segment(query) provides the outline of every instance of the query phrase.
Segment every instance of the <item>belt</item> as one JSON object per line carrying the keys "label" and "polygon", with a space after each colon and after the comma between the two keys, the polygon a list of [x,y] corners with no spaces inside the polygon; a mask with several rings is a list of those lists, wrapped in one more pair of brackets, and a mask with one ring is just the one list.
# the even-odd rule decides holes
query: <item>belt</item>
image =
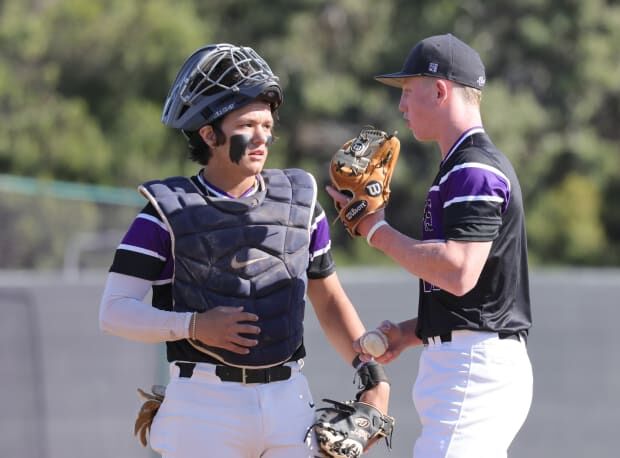
{"label": "belt", "polygon": [[[291,377],[292,371],[291,367],[282,365],[260,369],[250,369],[234,367],[222,365],[217,365],[215,373],[222,381],[233,382],[238,382],[246,384],[255,383],[266,383],[287,380]],[[191,378],[193,374],[196,364],[187,362],[176,362],[174,363],[180,368],[179,377],[186,378]]]}
{"label": "belt", "polygon": [[[520,332],[499,332],[497,333],[500,340],[508,339],[526,342],[527,340],[526,333],[518,331]],[[423,337],[422,341],[424,345],[428,345],[431,338],[434,342],[438,337],[441,343],[452,342],[452,331],[449,332],[439,335],[440,336]]]}

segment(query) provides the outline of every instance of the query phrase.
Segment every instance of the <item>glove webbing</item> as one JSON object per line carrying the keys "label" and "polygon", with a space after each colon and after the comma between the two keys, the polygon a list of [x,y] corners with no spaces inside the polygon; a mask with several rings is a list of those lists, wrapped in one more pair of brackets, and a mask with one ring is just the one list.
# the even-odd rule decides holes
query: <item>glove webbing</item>
{"label": "glove webbing", "polygon": [[382,365],[374,361],[370,361],[358,367],[352,383],[358,382],[358,389],[360,390],[356,395],[356,399],[358,402],[363,392],[373,388],[381,382],[385,382],[389,384],[389,380]]}
{"label": "glove webbing", "polygon": [[[373,418],[373,424],[377,429],[378,434],[385,438],[386,445],[390,451],[392,448],[392,438],[394,426],[394,419],[390,416],[382,414]],[[331,409],[340,412],[345,416],[347,416],[355,413],[356,411],[352,401],[345,402],[341,402],[325,398],[322,400],[333,405]],[[316,412],[330,410],[330,408],[319,408]],[[382,423],[380,425],[374,424],[377,420]]]}

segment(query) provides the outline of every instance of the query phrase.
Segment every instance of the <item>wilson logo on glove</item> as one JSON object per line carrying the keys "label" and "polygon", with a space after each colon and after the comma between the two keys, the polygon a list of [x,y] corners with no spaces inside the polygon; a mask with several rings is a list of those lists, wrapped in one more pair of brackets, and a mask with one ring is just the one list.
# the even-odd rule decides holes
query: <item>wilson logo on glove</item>
{"label": "wilson logo on glove", "polygon": [[373,197],[376,197],[380,195],[382,191],[382,186],[379,182],[375,181],[372,181],[367,184],[365,188],[367,194]]}
{"label": "wilson logo on glove", "polygon": [[367,148],[368,144],[358,140],[354,142],[351,146],[350,150],[356,155],[362,154],[365,149]]}
{"label": "wilson logo on glove", "polygon": [[342,208],[337,203],[338,216],[351,236],[359,235],[356,229],[363,217],[376,212],[387,205],[390,195],[390,184],[393,172],[398,159],[401,144],[395,134],[391,135],[369,126],[362,129],[357,137],[346,142],[334,155],[330,164],[330,177],[333,187],[339,191],[351,197],[349,203]]}
{"label": "wilson logo on glove", "polygon": [[368,206],[368,201],[362,200],[349,205],[349,209],[345,216],[346,220],[349,222],[365,213],[365,211]]}

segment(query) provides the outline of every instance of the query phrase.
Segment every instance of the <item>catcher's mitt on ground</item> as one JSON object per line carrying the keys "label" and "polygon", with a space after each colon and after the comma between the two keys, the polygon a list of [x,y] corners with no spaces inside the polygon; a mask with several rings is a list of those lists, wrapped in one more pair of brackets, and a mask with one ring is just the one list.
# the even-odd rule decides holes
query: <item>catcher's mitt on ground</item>
{"label": "catcher's mitt on ground", "polygon": [[148,393],[139,388],[138,389],[139,396],[145,401],[141,407],[135,422],[134,433],[139,439],[142,445],[145,447],[147,446],[147,435],[150,431],[151,425],[154,417],[163,401],[165,394],[165,387],[160,385],[153,385],[151,389],[152,393]]}
{"label": "catcher's mitt on ground", "polygon": [[333,405],[317,409],[318,419],[314,426],[314,430],[320,448],[327,456],[337,458],[359,458],[368,445],[381,437],[385,437],[388,448],[391,448],[391,440],[394,424],[394,419],[388,415],[384,415],[377,409],[369,404],[357,401],[340,402],[328,399],[322,400]]}
{"label": "catcher's mitt on ground", "polygon": [[359,235],[355,229],[364,216],[371,214],[385,207],[390,197],[390,183],[400,150],[400,143],[397,137],[371,127],[364,127],[357,137],[346,142],[336,153],[333,157],[330,164],[330,176],[333,187],[352,198],[342,209],[336,204],[340,219],[351,236]]}

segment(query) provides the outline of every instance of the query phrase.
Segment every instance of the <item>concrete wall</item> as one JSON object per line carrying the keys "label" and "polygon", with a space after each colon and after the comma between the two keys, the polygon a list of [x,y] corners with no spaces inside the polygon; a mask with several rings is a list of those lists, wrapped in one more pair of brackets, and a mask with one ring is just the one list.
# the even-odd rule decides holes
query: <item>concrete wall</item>
{"label": "concrete wall", "polygon": [[[168,381],[163,362],[163,345],[144,345],[101,334],[97,322],[99,300],[105,275],[97,274],[66,280],[59,276],[27,273],[0,273],[0,382],[0,457],[39,458],[153,458],[152,452],[142,448],[132,434],[133,422],[140,403],[135,390]],[[535,378],[534,403],[527,422],[511,448],[510,458],[550,457],[581,458],[585,456],[618,457],[615,435],[620,415],[620,344],[615,330],[620,319],[620,270],[561,270],[532,273],[532,288],[535,324],[529,343]],[[416,315],[417,283],[402,271],[342,270],[339,275],[368,327],[373,327],[384,319],[401,320]],[[318,405],[323,397],[349,399],[355,391],[352,371],[328,345],[309,306],[307,310],[306,341],[309,353],[305,367]],[[407,353],[388,367],[393,389],[391,412],[397,419],[392,458],[410,457],[413,441],[420,427],[410,396],[411,385],[417,372],[418,349]],[[380,443],[367,456],[388,456],[384,446]]]}

